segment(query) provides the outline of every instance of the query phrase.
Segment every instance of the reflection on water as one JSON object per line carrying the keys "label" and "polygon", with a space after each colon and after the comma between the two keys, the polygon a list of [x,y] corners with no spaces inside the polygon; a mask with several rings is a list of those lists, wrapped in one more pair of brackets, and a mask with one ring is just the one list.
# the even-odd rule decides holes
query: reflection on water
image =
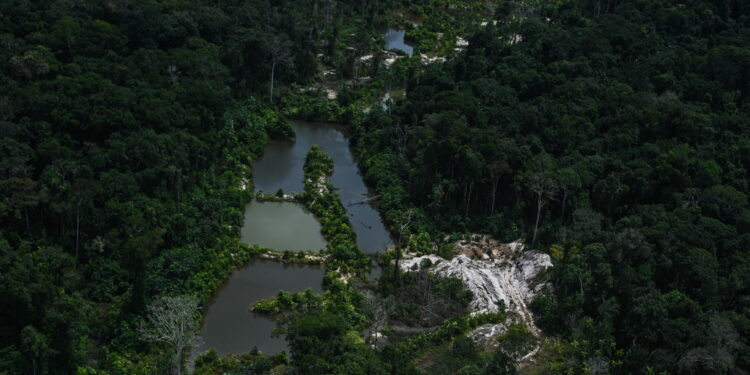
{"label": "reflection on water", "polygon": [[326,244],[321,232],[321,226],[311,213],[305,211],[302,205],[289,202],[261,202],[253,201],[246,207],[244,224],[241,230],[241,238],[243,242],[253,245],[280,250],[290,250],[294,251],[305,250],[320,250],[325,248]]}
{"label": "reflection on water", "polygon": [[386,50],[395,49],[400,50],[406,52],[411,57],[413,53],[413,48],[404,42],[405,31],[401,30],[397,30],[390,28],[384,34]]}
{"label": "reflection on water", "polygon": [[195,352],[200,353],[212,348],[220,355],[245,353],[256,347],[266,354],[276,354],[288,348],[284,339],[271,337],[276,325],[271,319],[251,313],[248,309],[252,303],[264,298],[275,296],[279,290],[294,291],[303,291],[309,287],[316,293],[322,292],[323,269],[304,266],[285,265],[276,261],[254,261],[243,269],[234,272],[208,309],[203,322],[201,336],[204,342]]}
{"label": "reflection on water", "polygon": [[255,187],[266,192],[275,192],[280,188],[287,192],[303,192],[303,166],[306,155],[312,145],[316,144],[334,160],[334,172],[331,183],[336,187],[349,216],[350,221],[357,236],[357,244],[364,253],[375,253],[381,251],[391,243],[389,235],[382,223],[378,212],[368,203],[362,204],[367,197],[368,192],[349,147],[348,139],[346,138],[340,125],[291,121],[296,134],[296,142],[272,142],[266,149],[262,158],[256,161],[253,166]]}
{"label": "reflection on water", "polygon": [[[253,164],[255,188],[273,194],[280,188],[289,193],[303,191],[303,166],[306,154],[314,143],[334,159],[333,185],[337,188],[356,234],[359,247],[366,253],[382,252],[391,241],[378,213],[369,203],[365,202],[368,192],[353,157],[341,126],[330,124],[317,124],[294,121],[292,125],[296,133],[296,142],[270,142],[262,157]],[[203,323],[201,335],[204,341],[195,354],[212,348],[220,355],[232,353],[245,353],[256,347],[266,354],[275,354],[287,349],[285,339],[271,337],[276,325],[271,319],[250,313],[248,309],[251,304],[263,298],[275,296],[279,290],[302,291],[309,287],[316,292],[322,292],[323,269],[306,266],[288,266],[272,261],[256,261],[240,270],[234,272],[208,308]],[[325,248],[325,242],[320,232],[320,224],[298,204],[286,202],[253,202],[246,207],[245,220],[241,233],[243,242],[281,250],[310,250]]]}

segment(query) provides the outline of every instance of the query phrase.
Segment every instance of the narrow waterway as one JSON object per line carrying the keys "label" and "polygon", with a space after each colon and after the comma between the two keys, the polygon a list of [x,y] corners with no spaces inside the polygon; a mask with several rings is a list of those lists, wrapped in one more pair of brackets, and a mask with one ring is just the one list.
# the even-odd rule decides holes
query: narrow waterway
{"label": "narrow waterway", "polygon": [[328,123],[313,123],[298,121],[290,121],[296,133],[296,142],[271,142],[266,149],[263,156],[253,165],[255,188],[267,192],[275,192],[280,188],[287,192],[303,192],[303,167],[306,155],[312,145],[317,145],[334,160],[334,172],[331,183],[337,188],[343,204],[347,210],[351,224],[357,236],[357,244],[363,252],[372,254],[383,251],[391,242],[390,237],[383,224],[377,210],[367,201],[369,193],[349,147],[349,143],[342,126]]}
{"label": "narrow waterway", "polygon": [[[382,252],[391,241],[376,209],[367,201],[368,192],[349,147],[344,128],[338,125],[291,121],[297,137],[295,142],[271,142],[267,147],[262,158],[253,163],[253,175],[256,189],[271,193],[281,189],[288,193],[303,191],[303,166],[306,155],[312,145],[317,144],[334,160],[333,185],[337,188],[357,236],[358,245],[366,253]],[[266,354],[275,354],[287,349],[285,339],[270,337],[277,324],[271,319],[251,313],[248,308],[257,300],[275,296],[279,290],[302,291],[309,287],[320,293],[324,269],[301,266],[287,266],[271,261],[256,261],[233,273],[206,311],[201,333],[203,344],[195,350],[196,355],[212,348],[219,354],[244,353],[256,347]],[[320,232],[321,227],[314,217],[300,205],[288,202],[253,202],[247,206],[241,236],[243,242],[280,250],[321,250],[327,245]]]}

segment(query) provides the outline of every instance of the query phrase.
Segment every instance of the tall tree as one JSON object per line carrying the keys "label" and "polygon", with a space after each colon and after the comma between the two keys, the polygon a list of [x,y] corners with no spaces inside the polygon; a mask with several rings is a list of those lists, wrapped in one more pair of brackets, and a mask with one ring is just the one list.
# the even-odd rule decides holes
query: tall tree
{"label": "tall tree", "polygon": [[547,173],[541,172],[536,173],[530,178],[529,185],[530,190],[536,194],[537,208],[532,242],[532,246],[535,244],[541,212],[542,209],[556,193],[558,189],[558,186],[555,180],[550,177]]}
{"label": "tall tree", "polygon": [[198,333],[198,299],[193,296],[170,296],[160,298],[148,306],[148,324],[140,326],[138,330],[142,338],[147,341],[164,343],[170,345],[174,351],[174,367],[177,375],[182,375],[183,355],[185,351],[198,344],[199,340]]}
{"label": "tall tree", "polygon": [[49,340],[46,336],[38,331],[32,326],[27,326],[21,330],[20,341],[20,346],[23,353],[31,366],[32,374],[35,375],[39,372],[44,374],[47,370],[47,361],[50,355]]}
{"label": "tall tree", "polygon": [[395,256],[394,277],[394,283],[397,287],[399,280],[399,263],[401,259],[402,254],[403,240],[404,234],[408,233],[409,229],[414,223],[416,213],[416,209],[412,208],[404,212],[404,213],[399,221],[398,228],[398,241],[395,248],[396,252]]}
{"label": "tall tree", "polygon": [[277,65],[289,66],[293,65],[293,58],[291,54],[291,42],[278,36],[272,36],[270,40],[269,48],[271,60],[270,86],[269,93],[269,102],[273,104],[273,97],[275,74]]}
{"label": "tall tree", "polygon": [[576,171],[570,168],[565,168],[558,171],[557,174],[556,179],[559,186],[562,191],[561,214],[561,220],[564,220],[565,214],[566,203],[571,192],[574,192],[582,187],[581,180],[579,176]]}

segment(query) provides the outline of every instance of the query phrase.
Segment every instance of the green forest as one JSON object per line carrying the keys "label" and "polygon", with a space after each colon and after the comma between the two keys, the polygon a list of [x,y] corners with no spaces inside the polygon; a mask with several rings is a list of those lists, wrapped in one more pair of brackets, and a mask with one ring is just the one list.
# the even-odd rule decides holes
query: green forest
{"label": "green forest", "polygon": [[[0,3],[0,374],[146,375],[151,374],[486,374],[747,374],[750,369],[750,7],[744,0],[279,0],[5,0]],[[330,178],[335,171],[332,159],[315,146],[306,156],[304,189],[296,198],[320,223],[327,247],[319,258],[249,246],[240,240],[244,209],[253,198],[253,162],[262,156],[267,144],[295,138],[289,120],[338,122],[345,126],[352,151],[395,246],[374,260],[359,250],[347,210]],[[429,263],[406,273],[397,264],[410,253],[455,257],[454,239],[483,234],[503,242],[518,241],[549,256],[553,265],[535,280],[546,287],[529,305],[541,335],[535,338],[523,324],[513,325],[490,345],[481,345],[466,335],[481,326],[509,321],[506,312],[474,314],[470,311],[471,292],[455,278],[436,278]],[[195,358],[190,356],[203,312],[233,270],[260,256],[325,264],[324,293],[282,291],[252,308],[275,319],[289,350],[269,357],[256,349],[224,357],[211,350]],[[423,318],[425,306],[442,306],[423,326],[375,344],[364,332],[376,332],[386,324],[411,327]],[[384,50],[383,31],[389,27],[403,29],[414,55]],[[160,336],[158,314],[170,314],[184,335]],[[384,266],[378,282],[367,281],[367,272],[377,261]]]}

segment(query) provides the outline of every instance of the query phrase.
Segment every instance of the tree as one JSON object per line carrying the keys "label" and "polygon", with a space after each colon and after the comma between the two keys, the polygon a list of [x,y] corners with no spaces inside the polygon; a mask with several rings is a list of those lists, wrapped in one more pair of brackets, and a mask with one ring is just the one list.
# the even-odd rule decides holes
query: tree
{"label": "tree", "polygon": [[565,213],[566,203],[569,196],[571,192],[574,192],[582,187],[581,179],[577,173],[573,169],[569,168],[565,168],[558,171],[557,176],[557,181],[561,190],[563,194],[561,205],[562,203],[561,212],[561,220],[565,220]]}
{"label": "tree", "polygon": [[399,285],[398,284],[399,278],[399,264],[401,259],[401,255],[403,243],[403,236],[409,229],[412,225],[414,221],[414,217],[416,213],[416,209],[412,208],[404,212],[399,222],[398,229],[398,241],[395,248],[395,252],[394,281],[395,286]]}
{"label": "tree", "polygon": [[363,300],[362,308],[365,317],[372,328],[373,333],[379,333],[381,329],[386,325],[390,314],[395,308],[395,302],[392,296],[384,297],[374,296]]}
{"label": "tree", "polygon": [[537,200],[537,207],[535,223],[532,242],[532,247],[536,240],[539,221],[542,208],[547,204],[548,200],[552,198],[556,194],[558,187],[557,183],[549,176],[546,173],[540,172],[535,174],[530,178],[529,185],[530,189],[536,194]]}
{"label": "tree", "polygon": [[0,180],[0,194],[3,198],[0,201],[0,222],[4,218],[13,218],[18,219],[25,218],[27,230],[30,230],[29,213],[29,209],[36,207],[39,203],[44,202],[46,198],[43,192],[40,191],[38,183],[28,178],[14,178],[4,180]]}
{"label": "tree", "polygon": [[572,239],[584,244],[595,241],[601,233],[602,228],[603,215],[590,209],[584,208],[574,210],[572,217],[573,222],[571,230],[572,234]]}
{"label": "tree", "polygon": [[493,353],[492,357],[487,366],[484,373],[488,375],[513,375],[517,373],[513,359],[503,352],[502,350],[498,349]]}
{"label": "tree", "polygon": [[161,297],[148,306],[148,324],[139,326],[138,331],[144,341],[165,343],[171,346],[175,352],[174,364],[177,375],[182,375],[183,353],[199,343],[198,333],[198,315],[199,305],[197,297],[184,295],[182,296],[175,296]]}
{"label": "tree", "polygon": [[38,45],[37,47],[28,51],[24,55],[14,56],[9,60],[8,65],[20,76],[24,77],[29,81],[37,77],[42,76],[50,72],[54,67],[54,56],[50,53],[49,49]]}
{"label": "tree", "polygon": [[75,244],[76,258],[78,258],[80,245],[81,223],[81,213],[82,205],[85,205],[83,209],[90,209],[93,198],[101,191],[101,186],[95,181],[87,179],[75,179],[73,185],[73,189],[71,198],[75,205],[76,220],[75,225]]}
{"label": "tree", "polygon": [[76,19],[69,16],[64,16],[53,25],[53,34],[58,41],[66,47],[68,55],[72,60],[74,53],[73,45],[76,41],[76,36],[80,33],[81,29],[79,22]]}
{"label": "tree", "polygon": [[35,375],[39,371],[43,373],[46,372],[47,365],[47,361],[51,351],[49,347],[49,340],[45,335],[41,333],[32,326],[26,326],[21,332],[20,342],[22,351],[31,364],[32,372]]}
{"label": "tree", "polygon": [[505,173],[513,172],[506,160],[496,160],[486,165],[486,168],[488,173],[488,177],[491,183],[491,196],[490,215],[494,214],[497,192],[499,185],[500,179]]}
{"label": "tree", "polygon": [[291,42],[278,36],[272,36],[270,40],[269,48],[271,56],[271,72],[270,81],[269,102],[273,104],[273,97],[275,74],[277,64],[288,66],[293,65],[293,58],[291,54]]}

